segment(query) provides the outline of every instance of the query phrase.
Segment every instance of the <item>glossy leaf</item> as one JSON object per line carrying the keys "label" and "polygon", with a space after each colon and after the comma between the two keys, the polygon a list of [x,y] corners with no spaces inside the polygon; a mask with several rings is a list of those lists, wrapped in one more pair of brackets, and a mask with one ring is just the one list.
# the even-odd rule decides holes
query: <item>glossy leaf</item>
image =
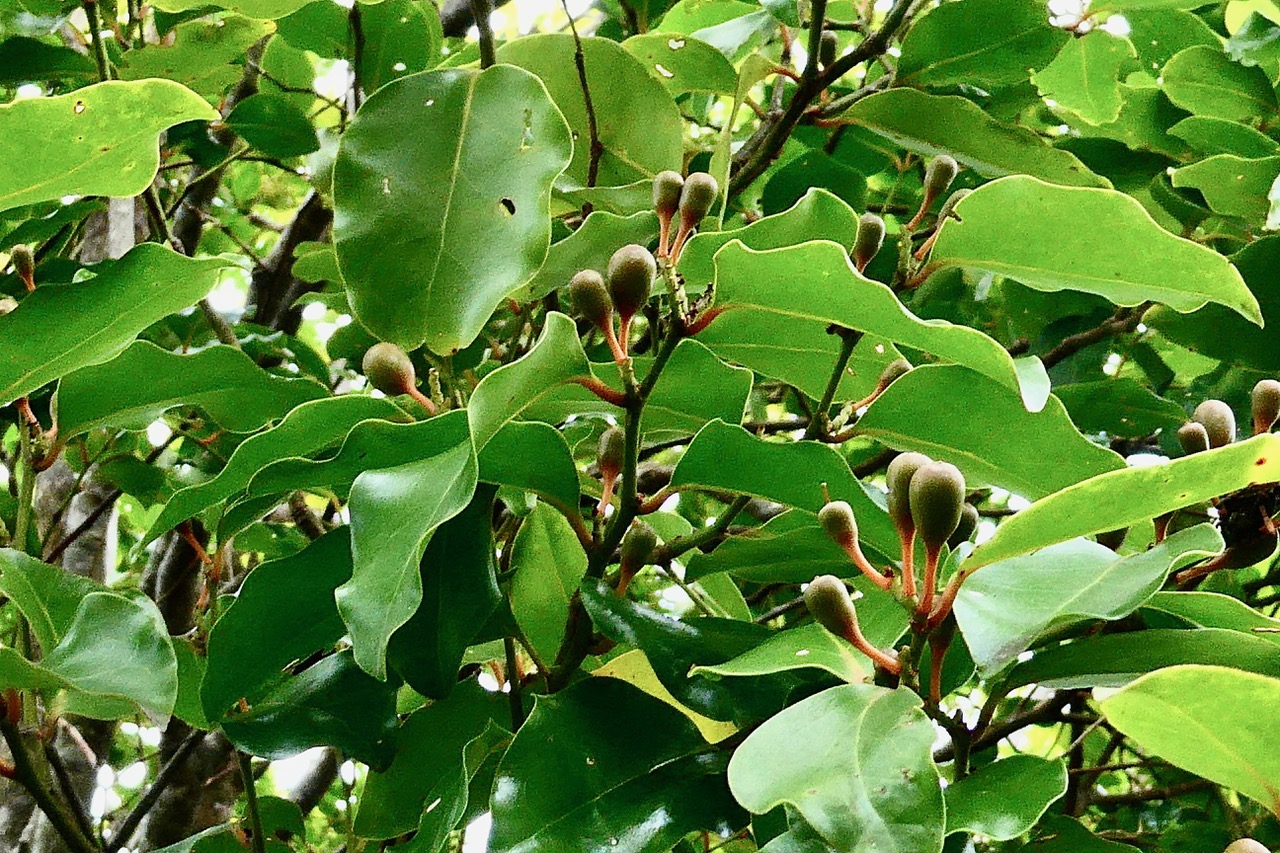
{"label": "glossy leaf", "polygon": [[231,743],[251,754],[273,759],[290,757],[315,746],[333,746],[376,769],[389,765],[393,753],[396,728],[394,687],[370,676],[356,664],[350,651],[326,657],[268,692],[247,712],[234,715],[223,720],[222,729]]}
{"label": "glossy leaf", "polygon": [[737,71],[722,52],[704,42],[690,37],[674,37],[667,34],[653,32],[631,37],[622,43],[622,47],[642,63],[673,95],[694,92],[706,92],[733,96],[737,86]]}
{"label": "glossy leaf", "polygon": [[210,720],[220,720],[241,697],[251,706],[271,690],[289,664],[331,649],[346,631],[334,601],[334,591],[352,575],[349,527],[333,530],[293,556],[260,564],[247,576],[234,601],[211,630],[208,640],[207,667],[200,692],[204,710]]}
{"label": "glossy leaf", "polygon": [[1028,413],[1019,398],[1006,388],[961,366],[921,366],[900,377],[875,401],[857,423],[857,433],[871,437],[895,449],[917,451],[956,464],[970,481],[995,485],[1034,500],[1091,477],[1125,467],[1120,455],[1091,443],[1076,430],[1060,401],[1051,396],[1042,412]]}
{"label": "glossy leaf", "polygon": [[719,743],[737,732],[739,728],[734,723],[715,720],[697,713],[679,702],[664,685],[650,663],[646,653],[637,647],[611,658],[608,662],[591,671],[591,676],[613,678],[628,682],[651,696],[659,699],[682,713],[696,725],[701,735],[710,743]]}
{"label": "glossy leaf", "polygon": [[419,459],[393,468],[363,471],[352,484],[349,506],[352,530],[353,578],[336,591],[339,609],[352,637],[357,661],[363,669],[379,679],[386,678],[386,648],[392,633],[410,619],[423,599],[418,565],[429,540],[438,526],[459,513],[469,504],[477,482],[476,457],[469,441],[449,441],[456,433],[456,422],[466,417],[459,411],[426,422],[436,427],[418,447]]}
{"label": "glossy leaf", "polygon": [[[126,51],[118,73],[121,79],[141,81],[150,78],[163,78],[182,84],[216,104],[223,93],[240,79],[244,54],[253,44],[271,33],[273,28],[269,22],[228,14],[217,21],[205,20],[186,21],[177,25],[163,42],[141,50]],[[314,131],[310,132],[314,143]]]}
{"label": "glossy leaf", "polygon": [[1016,557],[986,566],[963,582],[953,609],[972,656],[985,674],[993,674],[1024,651],[1040,636],[1064,625],[1089,619],[1118,619],[1132,612],[1157,591],[1170,571],[1222,550],[1222,536],[1210,525],[1201,525],[1178,532],[1150,550],[1124,558],[1099,543],[1078,539],[1048,547],[1031,555]]}
{"label": "glossy leaf", "polygon": [[144,341],[137,341],[112,360],[75,371],[61,379],[56,399],[59,432],[66,437],[105,426],[128,429],[143,429],[163,413],[179,405],[199,406],[214,421],[230,432],[250,432],[284,416],[295,407],[327,395],[327,389],[310,379],[277,377],[264,371],[239,349],[216,345],[192,354],[176,354]]}
{"label": "glossy leaf", "polygon": [[998,841],[1014,839],[1031,829],[1050,805],[1065,793],[1067,788],[1067,771],[1061,760],[1049,761],[1034,755],[1012,755],[982,767],[948,786],[945,792],[947,834],[963,831],[980,833]]}
{"label": "glossy leaf", "polygon": [[938,6],[915,22],[904,40],[896,76],[896,84],[917,87],[944,87],[959,84],[995,89],[1026,81],[1029,72],[1049,64],[1070,39],[1066,32],[1051,25],[1042,5],[1034,0],[964,0]]}
{"label": "glossy leaf", "polygon": [[927,157],[942,153],[950,154],[962,165],[988,178],[1022,174],[1069,186],[1098,187],[1109,186],[1108,181],[1092,172],[1070,152],[1050,147],[1031,131],[997,122],[974,103],[962,97],[931,95],[911,89],[897,88],[871,95],[857,102],[841,116],[901,147]]}
{"label": "glossy leaf", "polygon": [[519,488],[532,492],[564,509],[576,509],[579,497],[579,478],[570,449],[563,435],[551,425],[535,422],[508,422],[485,446],[478,457],[478,476],[480,481]]}
{"label": "glossy leaf", "polygon": [[[732,831],[747,821],[724,782],[724,758],[708,749],[692,723],[675,709],[618,679],[592,677],[551,696],[538,697],[534,710],[499,763],[492,802],[493,828],[489,844],[494,853],[531,853],[538,850],[571,849],[591,853],[656,853],[669,850],[685,833],[697,829]],[[624,742],[615,736],[620,730],[629,733]]]}
{"label": "glossy leaf", "polygon": [[1271,156],[1258,159],[1247,159],[1228,154],[1220,154],[1175,170],[1172,175],[1172,186],[1199,190],[1212,210],[1223,215],[1240,217],[1255,225],[1264,222],[1270,209],[1269,193],[1274,182],[1280,175],[1280,156]]}
{"label": "glossy leaf", "polygon": [[816,513],[825,503],[824,484],[833,500],[844,500],[850,503],[858,520],[860,538],[881,554],[897,556],[898,552],[897,536],[886,514],[853,475],[844,459],[828,445],[812,442],[782,444],[757,438],[741,428],[713,420],[696,435],[677,465],[670,482],[671,489],[701,488],[750,495]]}
{"label": "glossy leaf", "polygon": [[[24,299],[16,309],[0,317],[0,366],[4,375],[0,383],[0,400],[12,401],[77,368],[102,362],[112,357],[146,327],[169,314],[191,306],[208,293],[226,262],[217,259],[191,260],[156,244],[140,244],[119,260],[90,267],[97,277],[71,285],[40,287]],[[48,323],[48,317],[59,317],[58,323]]]}
{"label": "glossy leaf", "polygon": [[1143,674],[1167,667],[1191,663],[1226,666],[1280,678],[1280,653],[1275,642],[1253,634],[1219,628],[1194,630],[1151,628],[1141,631],[1086,637],[1061,645],[1039,650],[1032,660],[1016,665],[1005,684],[1009,690],[1032,682],[1055,690],[1087,687],[1121,687]]}
{"label": "glossy leaf", "polygon": [[135,196],[147,188],[159,168],[158,134],[180,122],[215,119],[219,116],[204,100],[180,84],[154,79],[133,82],[115,81],[100,83],[64,95],[23,99],[0,108],[0,162],[23,163],[21,168],[6,169],[0,177],[0,209],[76,195]]}
{"label": "glossy leaf", "polygon": [[[1262,319],[1257,299],[1250,293],[1239,273],[1222,255],[1162,230],[1135,199],[1111,190],[1059,187],[1028,177],[1014,177],[986,184],[959,202],[957,217],[944,223],[930,260],[933,269],[956,266],[1009,277],[1042,291],[1075,290],[1100,295],[1119,305],[1137,305],[1150,299],[1181,312],[1191,312],[1211,302],[1226,306],[1260,326]],[[1122,238],[1099,244],[1074,225],[1084,221]],[[1151,261],[1138,266],[1130,262],[1136,252]],[[1033,221],[1036,231],[1028,234],[1027,223]]]}
{"label": "glossy leaf", "polygon": [[[903,306],[888,287],[857,273],[844,249],[835,243],[815,241],[787,248],[756,252],[735,241],[716,253],[716,308],[722,309],[722,315],[756,311],[773,317],[812,320],[810,336],[826,335],[826,326],[833,323],[880,337],[964,365],[1016,390],[1020,387],[1012,360],[1001,345],[977,330],[937,320],[923,322]],[[765,356],[743,360],[745,365],[769,376],[770,360]]]}
{"label": "glossy leaf", "polygon": [[1273,115],[1277,107],[1276,94],[1265,72],[1256,67],[1250,68],[1234,62],[1219,49],[1206,46],[1195,46],[1179,52],[1164,67],[1161,74],[1162,89],[1173,103],[1194,114],[1236,121],[1243,121]]}
{"label": "glossy leaf", "polygon": [[343,138],[334,170],[334,240],[345,285],[356,317],[378,337],[412,349],[423,344],[446,356],[473,342],[500,299],[526,282],[545,259],[550,234],[547,216],[552,180],[565,168],[572,148],[567,127],[539,80],[518,68],[498,66],[482,72],[456,70],[423,72],[388,83],[365,102]]}
{"label": "glossy leaf", "polygon": [[269,156],[284,158],[299,156],[319,150],[319,145],[314,128],[303,111],[282,95],[258,94],[238,103],[227,117],[226,122],[241,138],[258,150]]}
{"label": "glossy leaf", "polygon": [[[784,804],[793,805],[826,842],[847,853],[911,853],[942,850],[944,811],[942,795],[931,753],[934,732],[913,692],[852,684],[832,688],[795,704],[762,724],[738,748],[729,764],[729,783],[736,799],[756,815]],[[882,738],[885,731],[894,731],[893,739]]]}
{"label": "glossy leaf", "polygon": [[555,509],[540,503],[523,521],[513,543],[510,559],[513,573],[509,595],[514,615],[524,634],[544,660],[553,660],[564,635],[571,600],[587,568],[587,556],[569,522]]}
{"label": "glossy leaf", "polygon": [[1280,813],[1280,733],[1272,726],[1258,724],[1280,706],[1280,679],[1224,667],[1185,664],[1149,673],[1100,703],[1107,720],[1147,751],[1193,773],[1247,795],[1275,813]]}
{"label": "glossy leaf", "polygon": [[1218,593],[1195,591],[1191,592],[1158,592],[1147,604],[1147,608],[1169,614],[1194,627],[1209,628],[1222,628],[1236,631],[1253,632],[1254,636],[1280,644],[1280,620],[1265,616],[1239,599]]}
{"label": "glossy leaf", "polygon": [[47,649],[57,645],[69,628],[84,597],[101,588],[90,579],[69,573],[11,548],[0,549],[0,593],[21,610],[33,635],[40,646]]}
{"label": "glossy leaf", "polygon": [[1070,539],[1120,528],[1257,483],[1280,482],[1280,436],[1266,435],[1150,467],[1128,468],[1103,474],[1072,486],[1039,501],[1000,524],[992,538],[977,547],[967,566],[974,568]]}
{"label": "glossy leaf", "polygon": [[409,417],[391,401],[362,395],[343,395],[336,397],[327,397],[302,404],[293,409],[274,427],[248,438],[237,447],[222,469],[212,478],[176,491],[151,526],[144,538],[144,544],[158,537],[181,522],[228,498],[245,488],[258,470],[285,456],[304,456],[338,444],[358,422],[371,419],[401,420]]}
{"label": "glossy leaf", "polygon": [[837,637],[821,625],[812,624],[781,632],[760,645],[722,664],[693,667],[691,675],[704,674],[720,677],[748,677],[809,668],[821,669],[848,683],[869,682],[874,670],[869,660],[858,652],[847,641]]}
{"label": "glossy leaf", "polygon": [[1168,133],[1183,140],[1199,153],[1207,155],[1230,154],[1244,158],[1261,158],[1280,155],[1280,143],[1247,125],[1222,119],[1202,116],[1189,116],[1168,129]]}
{"label": "glossy leaf", "polygon": [[1113,36],[1101,29],[1082,37],[1067,39],[1055,59],[1032,78],[1039,92],[1057,106],[1074,114],[1090,124],[1105,124],[1119,118],[1122,104],[1122,94],[1119,83],[1122,70],[1136,55],[1133,45],[1125,39]]}
{"label": "glossy leaf", "polygon": [[476,640],[477,634],[503,603],[495,575],[493,534],[489,523],[493,515],[493,488],[481,487],[464,510],[441,525],[432,535],[420,562],[421,603],[411,617],[392,634],[387,653],[391,667],[420,694],[437,700],[448,696],[458,681],[458,672],[468,647]]}
{"label": "glossy leaf", "polygon": [[[598,134],[603,151],[599,159],[598,185],[613,186],[649,178],[663,169],[679,168],[682,158],[682,121],[669,93],[644,65],[617,43],[603,38],[582,40],[585,71],[595,113]],[[572,186],[587,186],[590,135],[581,84],[575,66],[575,39],[570,33],[543,33],[507,42],[497,53],[497,62],[518,66],[539,76],[579,142],[563,179]]]}

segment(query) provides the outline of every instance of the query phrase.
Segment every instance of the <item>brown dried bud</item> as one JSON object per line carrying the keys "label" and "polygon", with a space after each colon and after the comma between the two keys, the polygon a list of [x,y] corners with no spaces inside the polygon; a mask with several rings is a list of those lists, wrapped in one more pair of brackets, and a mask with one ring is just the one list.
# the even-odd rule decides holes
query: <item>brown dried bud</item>
{"label": "brown dried bud", "polygon": [[28,291],[35,290],[34,277],[36,264],[34,253],[28,245],[20,244],[13,247],[10,251],[11,260],[15,272],[24,283]]}
{"label": "brown dried bud", "polygon": [[1251,404],[1254,434],[1268,433],[1280,417],[1280,381],[1265,379],[1258,382],[1253,389],[1251,397]]}
{"label": "brown dried bud", "polygon": [[888,512],[901,537],[907,540],[914,535],[915,526],[910,509],[909,487],[911,479],[918,469],[933,461],[927,456],[917,452],[905,452],[895,457],[889,464],[886,474],[888,489]]}
{"label": "brown dried bud", "polygon": [[820,35],[819,52],[819,62],[823,68],[829,67],[836,59],[838,55],[839,45],[839,38],[836,32],[828,30],[823,30]]}
{"label": "brown dried bud", "polygon": [[1208,450],[1210,446],[1208,433],[1203,425],[1194,420],[1183,425],[1177,432],[1177,438],[1185,454],[1189,455]]}
{"label": "brown dried bud", "polygon": [[415,371],[409,356],[402,348],[393,343],[379,342],[368,349],[363,357],[362,369],[370,384],[376,389],[389,396],[394,396],[410,393],[415,389]]}
{"label": "brown dried bud", "polygon": [[853,251],[853,260],[858,271],[862,272],[882,247],[886,231],[885,223],[881,217],[868,211],[859,218]]}
{"label": "brown dried bud", "polygon": [[648,300],[657,271],[656,261],[648,249],[635,243],[618,249],[611,258],[608,265],[608,287],[614,306],[624,324],[628,322]]}
{"label": "brown dried bud", "polygon": [[1234,413],[1227,404],[1219,400],[1208,400],[1201,403],[1193,413],[1192,420],[1202,424],[1206,430],[1211,448],[1219,448],[1234,442],[1236,435],[1236,423]]}
{"label": "brown dried bud", "polygon": [[575,274],[571,280],[568,289],[570,300],[576,311],[599,329],[604,330],[612,327],[613,305],[603,277],[594,270],[582,270]]}
{"label": "brown dried bud", "polygon": [[928,549],[938,551],[955,531],[959,524],[965,497],[965,481],[959,470],[950,463],[934,461],[920,467],[910,479],[909,496],[912,518],[916,529]]}
{"label": "brown dried bud", "polygon": [[824,505],[818,514],[819,521],[826,534],[840,547],[847,550],[857,542],[858,532],[856,520],[850,505],[844,501],[831,501]]}
{"label": "brown dried bud", "polygon": [[848,589],[841,580],[831,575],[823,575],[814,578],[805,589],[803,598],[810,613],[818,623],[832,633],[847,638],[858,632],[856,612]]}

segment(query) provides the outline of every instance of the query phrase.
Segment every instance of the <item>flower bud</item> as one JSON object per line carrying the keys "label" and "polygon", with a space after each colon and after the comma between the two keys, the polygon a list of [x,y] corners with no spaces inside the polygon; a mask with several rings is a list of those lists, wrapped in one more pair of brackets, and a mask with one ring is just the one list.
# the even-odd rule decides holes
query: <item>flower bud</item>
{"label": "flower bud", "polygon": [[911,478],[909,488],[909,499],[912,517],[915,527],[927,549],[934,551],[940,550],[942,546],[959,526],[965,495],[965,481],[959,470],[950,463],[934,461],[920,467]]}
{"label": "flower bud", "polygon": [[34,255],[30,247],[24,244],[20,244],[13,247],[10,251],[11,260],[15,272],[23,282],[29,292],[35,290],[34,276],[36,263]]}
{"label": "flower bud", "polygon": [[620,473],[625,455],[625,434],[623,430],[617,427],[608,427],[601,436],[599,444],[598,463],[602,475],[615,477]]}
{"label": "flower bud", "polygon": [[948,540],[948,546],[954,549],[964,542],[969,541],[979,524],[980,516],[976,507],[966,502],[962,507],[960,521],[956,529]]}
{"label": "flower bud", "polygon": [[652,194],[653,208],[661,220],[670,221],[678,211],[685,180],[679,173],[671,170],[667,170],[658,173],[654,178],[652,188]]}
{"label": "flower bud", "polygon": [[578,313],[598,328],[604,330],[612,327],[613,306],[603,277],[594,270],[582,270],[575,274],[569,283],[568,292],[571,302]]}
{"label": "flower bud", "polygon": [[637,519],[632,523],[620,545],[621,565],[625,568],[629,566],[636,570],[647,564],[652,556],[658,544],[657,534],[649,524],[642,520]]}
{"label": "flower bud", "polygon": [[393,343],[379,342],[368,349],[363,357],[362,369],[370,384],[376,389],[389,396],[394,396],[411,393],[415,388],[415,371],[409,356],[402,348]]}
{"label": "flower bud", "polygon": [[915,527],[910,508],[909,485],[912,478],[918,469],[932,461],[928,456],[917,452],[905,452],[895,457],[888,466],[886,476],[888,487],[888,512],[901,537],[908,540],[914,535]]}
{"label": "flower bud", "polygon": [[819,52],[819,62],[823,68],[829,67],[836,59],[838,55],[839,45],[839,39],[837,33],[829,30],[823,30],[820,35]]}
{"label": "flower bud", "polygon": [[952,193],[944,202],[939,212],[938,221],[940,223],[950,216],[954,214],[955,207],[974,190],[967,188],[961,188]]}
{"label": "flower bud", "polygon": [[1268,433],[1280,417],[1280,381],[1265,379],[1258,382],[1253,389],[1251,397],[1251,404],[1254,434]]}
{"label": "flower bud", "polygon": [[1222,447],[1233,442],[1236,436],[1236,425],[1234,413],[1227,404],[1219,400],[1208,400],[1201,403],[1193,413],[1193,420],[1203,425],[1209,438],[1210,448]]}
{"label": "flower bud", "polygon": [[824,532],[838,545],[847,551],[857,542],[858,530],[855,517],[850,504],[844,501],[831,501],[824,505],[817,515]]}
{"label": "flower bud", "polygon": [[925,196],[931,201],[946,192],[950,187],[959,171],[958,162],[952,157],[944,153],[934,158],[927,166],[924,179],[924,188]]}
{"label": "flower bud", "polygon": [[878,387],[882,390],[886,388],[899,378],[908,372],[913,369],[911,364],[906,358],[900,357],[891,362],[884,368],[878,381]]}
{"label": "flower bud", "polygon": [[862,272],[882,247],[886,231],[885,223],[881,217],[868,211],[859,218],[853,251],[853,258],[857,271]]}
{"label": "flower bud", "polygon": [[710,210],[719,194],[718,182],[711,175],[703,172],[692,173],[686,180],[682,188],[679,205],[682,230],[689,230],[697,226]]}
{"label": "flower bud", "polygon": [[1185,454],[1189,455],[1208,450],[1210,446],[1208,434],[1202,424],[1192,420],[1179,428],[1177,432],[1177,438]]}
{"label": "flower bud", "polygon": [[852,599],[846,586],[841,580],[831,575],[823,575],[814,578],[807,586],[803,595],[807,608],[816,621],[833,634],[847,638],[854,634],[858,629],[856,613]]}
{"label": "flower bud", "polygon": [[631,244],[618,249],[611,258],[608,265],[608,288],[614,305],[623,323],[627,323],[648,300],[657,270],[655,258],[645,247],[635,244]]}

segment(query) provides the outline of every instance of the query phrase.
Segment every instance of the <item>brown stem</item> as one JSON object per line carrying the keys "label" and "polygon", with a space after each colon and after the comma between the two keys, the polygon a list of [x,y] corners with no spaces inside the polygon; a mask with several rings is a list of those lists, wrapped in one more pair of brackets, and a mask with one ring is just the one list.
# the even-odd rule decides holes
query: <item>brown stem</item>
{"label": "brown stem", "polygon": [[627,395],[623,392],[612,389],[601,380],[594,376],[582,376],[571,379],[570,381],[580,385],[593,393],[602,400],[620,408],[627,408]]}
{"label": "brown stem", "polygon": [[935,547],[926,543],[925,567],[918,614],[922,616],[929,616],[932,611],[936,589],[938,563],[940,555],[940,547]]}
{"label": "brown stem", "polygon": [[12,721],[6,717],[0,717],[0,732],[10,749],[13,761],[13,779],[25,789],[48,819],[51,825],[73,853],[96,853],[97,848],[93,841],[82,834],[65,803],[58,799],[45,784],[42,775],[36,767],[23,735]]}
{"label": "brown stem", "polygon": [[914,550],[915,537],[913,528],[909,531],[900,531],[900,538],[902,558],[902,575],[903,593],[909,598],[916,598],[916,581],[914,563]]}

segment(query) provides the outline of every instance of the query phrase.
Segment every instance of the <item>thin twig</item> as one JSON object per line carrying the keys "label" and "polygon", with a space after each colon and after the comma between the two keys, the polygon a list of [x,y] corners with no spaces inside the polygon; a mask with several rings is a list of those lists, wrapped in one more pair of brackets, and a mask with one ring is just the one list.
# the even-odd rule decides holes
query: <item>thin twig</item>
{"label": "thin twig", "polygon": [[495,41],[490,18],[492,9],[491,0],[470,0],[471,7],[478,33],[478,39],[480,55],[480,67],[485,70],[496,63]]}
{"label": "thin twig", "polygon": [[172,784],[178,772],[189,757],[204,740],[205,732],[196,730],[189,734],[179,745],[173,754],[158,772],[154,781],[131,811],[114,831],[112,840],[104,848],[104,853],[114,853],[127,843],[142,821],[154,806],[164,791]]}
{"label": "thin twig", "polygon": [[44,749],[45,757],[74,818],[82,834],[87,838],[93,838],[94,834],[89,814],[81,798],[75,789],[67,769],[54,744],[50,742],[45,744]]}
{"label": "thin twig", "polygon": [[81,833],[74,818],[68,813],[69,809],[45,785],[42,776],[37,769],[22,735],[17,726],[8,720],[7,716],[0,714],[0,733],[9,746],[14,766],[13,780],[24,788],[49,820],[50,824],[73,853],[96,853],[97,849],[92,840]]}
{"label": "thin twig", "polygon": [[1052,367],[1085,348],[1106,339],[1135,329],[1140,322],[1142,315],[1151,304],[1150,302],[1131,308],[1121,308],[1112,317],[1095,327],[1065,338],[1056,346],[1040,358],[1046,368]]}
{"label": "thin twig", "polygon": [[252,769],[250,756],[246,753],[237,750],[239,767],[245,789],[246,799],[246,810],[249,820],[252,833],[252,848],[255,853],[265,853],[265,841],[262,822],[258,802],[256,788],[256,780]]}
{"label": "thin twig", "polygon": [[109,57],[101,37],[102,26],[96,0],[83,0],[82,7],[85,12],[90,39],[100,81],[107,81],[112,79],[112,71]]}
{"label": "thin twig", "polygon": [[568,0],[561,0],[575,44],[574,60],[581,89],[583,94],[589,134],[589,159],[586,185],[592,188],[596,183],[600,161],[604,149],[599,137],[597,121],[586,73],[585,58],[581,40],[574,19],[569,10]]}

